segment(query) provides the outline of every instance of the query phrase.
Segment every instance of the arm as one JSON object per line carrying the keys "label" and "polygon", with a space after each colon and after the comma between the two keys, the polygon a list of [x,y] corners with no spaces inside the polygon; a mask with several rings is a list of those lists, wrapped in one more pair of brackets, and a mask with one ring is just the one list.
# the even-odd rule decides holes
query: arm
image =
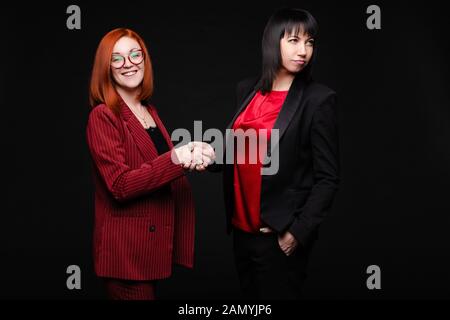
{"label": "arm", "polygon": [[313,163],[314,184],[310,194],[303,208],[303,212],[297,216],[289,230],[301,244],[307,246],[311,240],[311,236],[326,216],[330,208],[339,184],[339,157],[336,94],[332,94],[316,109],[312,119],[311,136],[311,140]]}
{"label": "arm", "polygon": [[136,169],[130,168],[125,160],[125,151],[119,130],[116,126],[115,116],[109,109],[105,108],[96,107],[90,114],[87,127],[87,140],[91,155],[96,166],[108,189],[117,201],[125,201],[153,191],[179,177],[183,175],[184,171],[180,166],[173,163],[171,157],[171,151],[166,152],[153,160],[143,163],[141,167]]}

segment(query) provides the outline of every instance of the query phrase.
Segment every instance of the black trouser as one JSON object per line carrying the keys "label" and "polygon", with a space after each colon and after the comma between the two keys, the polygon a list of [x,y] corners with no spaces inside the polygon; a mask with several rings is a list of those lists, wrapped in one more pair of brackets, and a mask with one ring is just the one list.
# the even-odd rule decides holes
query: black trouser
{"label": "black trouser", "polygon": [[254,299],[300,299],[302,286],[306,277],[306,270],[308,258],[311,248],[306,248],[300,245],[297,248],[290,256],[286,256],[278,244],[278,236],[275,232],[266,234],[262,233],[255,234],[244,232],[234,227],[233,233],[234,251],[235,259],[242,292],[245,298]]}

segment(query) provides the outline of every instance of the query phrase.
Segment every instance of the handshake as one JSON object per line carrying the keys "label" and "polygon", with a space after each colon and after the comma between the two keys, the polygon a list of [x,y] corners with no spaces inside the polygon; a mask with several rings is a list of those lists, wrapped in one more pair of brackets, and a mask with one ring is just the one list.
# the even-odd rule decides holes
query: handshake
{"label": "handshake", "polygon": [[184,169],[200,171],[204,171],[210,164],[214,162],[215,158],[215,154],[214,150],[210,144],[202,142],[194,141],[195,142],[190,142],[186,145],[173,149],[172,154],[172,161],[176,164],[182,165]]}

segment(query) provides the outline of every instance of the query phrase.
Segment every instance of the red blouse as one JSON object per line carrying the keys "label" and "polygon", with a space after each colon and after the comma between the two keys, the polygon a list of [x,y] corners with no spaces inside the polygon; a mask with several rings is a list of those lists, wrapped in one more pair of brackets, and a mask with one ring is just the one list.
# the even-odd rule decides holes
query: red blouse
{"label": "red blouse", "polygon": [[[239,116],[234,123],[233,128],[236,136],[246,133],[255,132],[255,138],[258,143],[258,148],[253,151],[258,153],[253,158],[257,160],[256,163],[250,163],[251,158],[249,154],[250,145],[248,137],[245,140],[245,150],[236,149],[234,171],[235,212],[233,217],[232,222],[235,227],[248,232],[258,232],[261,226],[260,217],[261,170],[262,168],[260,154],[265,155],[267,146],[263,141],[259,142],[259,130],[263,129],[267,130],[267,142],[270,137],[271,130],[276,120],[287,95],[288,91],[272,91],[263,96],[259,90],[246,108]],[[237,129],[244,130],[236,132]]]}

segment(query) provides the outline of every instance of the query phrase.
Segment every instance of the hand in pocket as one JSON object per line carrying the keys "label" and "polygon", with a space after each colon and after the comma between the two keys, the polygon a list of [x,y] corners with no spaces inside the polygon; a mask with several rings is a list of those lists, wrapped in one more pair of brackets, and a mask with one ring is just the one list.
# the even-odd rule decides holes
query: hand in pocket
{"label": "hand in pocket", "polygon": [[278,235],[278,243],[282,251],[288,256],[289,256],[294,252],[298,245],[298,242],[294,236],[288,231],[283,234]]}

